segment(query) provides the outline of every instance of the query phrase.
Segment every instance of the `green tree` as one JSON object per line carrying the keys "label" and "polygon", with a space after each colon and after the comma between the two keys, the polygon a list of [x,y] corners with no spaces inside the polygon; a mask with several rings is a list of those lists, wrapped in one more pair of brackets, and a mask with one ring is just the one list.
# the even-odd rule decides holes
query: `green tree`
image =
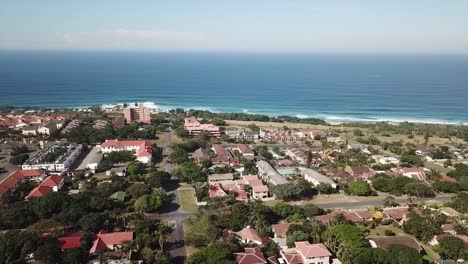
{"label": "green tree", "polygon": [[424,183],[420,182],[413,182],[415,183],[410,183],[406,185],[405,185],[404,189],[405,193],[412,196],[421,197],[431,197],[435,196],[435,195],[432,188],[428,185]]}
{"label": "green tree", "polygon": [[419,252],[414,249],[404,245],[391,245],[388,250],[389,259],[391,260],[391,264],[405,264],[409,263],[414,264],[423,264],[423,259]]}
{"label": "green tree", "polygon": [[395,197],[391,196],[388,196],[383,199],[383,203],[385,207],[394,207],[400,205],[396,202]]}
{"label": "green tree", "polygon": [[454,259],[452,260],[464,259],[468,258],[468,246],[466,246],[462,239],[452,236],[448,236],[443,238],[439,241],[439,253],[440,253],[442,257],[447,258]]}
{"label": "green tree", "polygon": [[162,171],[157,170],[150,173],[148,178],[148,182],[151,187],[156,188],[165,187],[169,184],[171,180],[171,176],[168,172]]}
{"label": "green tree", "polygon": [[151,192],[151,190],[149,186],[143,183],[135,183],[133,184],[127,188],[127,192],[131,195],[133,199],[139,198],[140,197]]}
{"label": "green tree", "polygon": [[360,180],[359,180],[349,184],[349,190],[351,194],[359,196],[366,196],[371,194],[371,190],[369,185],[367,182]]}
{"label": "green tree", "polygon": [[319,192],[321,194],[329,194],[333,193],[333,189],[334,190],[330,184],[326,183],[319,183],[316,187],[316,188]]}
{"label": "green tree", "polygon": [[143,173],[144,169],[144,165],[142,163],[138,162],[135,162],[128,165],[127,171],[128,171],[130,175],[137,175]]}

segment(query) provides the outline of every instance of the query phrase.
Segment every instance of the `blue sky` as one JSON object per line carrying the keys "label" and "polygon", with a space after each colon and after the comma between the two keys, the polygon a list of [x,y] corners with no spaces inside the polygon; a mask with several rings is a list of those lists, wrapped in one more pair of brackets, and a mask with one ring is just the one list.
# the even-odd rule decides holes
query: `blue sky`
{"label": "blue sky", "polygon": [[192,51],[290,52],[339,53],[441,53],[468,54],[468,0],[325,0],[321,1],[307,0],[172,0],[168,1],[144,0],[84,0],[76,1],[50,0],[31,1],[19,0],[0,0],[0,49],[58,49]]}

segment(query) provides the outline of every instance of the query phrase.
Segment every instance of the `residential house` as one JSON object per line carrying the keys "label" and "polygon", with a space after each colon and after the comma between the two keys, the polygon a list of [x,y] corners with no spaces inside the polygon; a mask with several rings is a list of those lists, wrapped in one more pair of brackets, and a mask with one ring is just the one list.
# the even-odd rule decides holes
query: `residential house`
{"label": "residential house", "polygon": [[231,165],[235,166],[240,164],[238,158],[234,156],[230,150],[225,148],[223,145],[219,144],[213,144],[212,149],[215,153],[216,156],[211,159],[212,163],[215,164],[222,164]]}
{"label": "residential house", "polygon": [[127,175],[127,167],[123,166],[118,167],[112,168],[106,171],[106,175],[109,176],[115,175],[118,176],[122,177]]}
{"label": "residential house", "polygon": [[81,238],[83,235],[83,233],[81,232],[77,232],[73,233],[70,233],[58,238],[59,243],[60,241],[60,246],[61,250],[63,250],[79,248],[81,247]]}
{"label": "residential house", "polygon": [[368,181],[372,179],[375,175],[376,174],[374,171],[367,167],[361,166],[362,167],[356,166],[346,166],[345,171],[346,172],[350,175],[356,180],[363,180]]}
{"label": "residential house", "polygon": [[237,144],[235,148],[234,146],[232,149],[233,151],[235,150],[239,151],[240,155],[241,153],[243,157],[244,157],[251,160],[252,159],[254,158],[255,154],[253,150],[246,145],[244,144]]}
{"label": "residential house", "polygon": [[417,180],[422,181],[426,180],[426,173],[424,169],[423,168],[415,167],[408,168],[404,167],[397,167],[390,170],[393,171],[393,172],[409,178],[412,178]]}
{"label": "residential house", "polygon": [[332,179],[336,182],[343,182],[350,183],[354,181],[355,179],[347,173],[341,170],[336,169],[330,166],[326,166],[319,169],[324,172],[324,174]]}
{"label": "residential house", "polygon": [[253,131],[243,131],[242,134],[243,139],[244,139],[248,141],[257,141],[259,138],[259,132]]}
{"label": "residential house", "polygon": [[399,164],[400,160],[394,157],[381,155],[372,155],[371,157],[378,163],[384,165],[394,164],[395,165]]}
{"label": "residential house", "polygon": [[292,223],[278,223],[280,224],[276,224],[272,225],[272,230],[274,235],[273,240],[274,241],[281,247],[286,247],[287,235],[288,230]]}
{"label": "residential house", "polygon": [[62,188],[64,184],[64,177],[55,175],[53,175],[48,177],[41,183],[30,192],[24,199],[28,200],[34,197],[41,197],[51,192],[56,192]]}
{"label": "residential house", "polygon": [[264,264],[268,263],[259,247],[255,247],[253,248],[245,248],[244,251],[246,252],[234,253],[234,255],[237,264]]}
{"label": "residential house", "polygon": [[283,261],[287,264],[327,264],[331,262],[331,258],[332,254],[322,243],[315,244],[311,244],[307,241],[301,241],[299,242],[295,242],[295,248],[283,249],[280,251]]}
{"label": "residential house", "polygon": [[217,182],[225,182],[227,181],[232,182],[234,179],[234,174],[230,173],[227,173],[223,174],[213,174],[208,176],[208,182],[210,185]]}
{"label": "residential house", "polygon": [[363,222],[363,219],[362,219],[355,214],[345,211],[339,210],[335,210],[328,214],[324,215],[315,216],[314,218],[315,220],[320,222],[325,225],[327,225],[334,220],[337,216],[341,214],[348,221],[354,223],[359,223]]}
{"label": "residential house", "polygon": [[151,161],[152,153],[152,146],[150,140],[130,140],[126,141],[112,140],[106,140],[101,146],[101,153],[109,153],[119,151],[130,151],[134,152],[136,156],[136,160],[142,163],[148,163]]}
{"label": "residential house", "polygon": [[40,182],[46,175],[46,174],[45,170],[15,170],[2,180],[0,182],[0,196],[1,196],[8,193],[14,192],[18,185],[24,181],[26,181],[31,180]]}
{"label": "residential house", "polygon": [[114,251],[120,248],[125,242],[129,242],[133,241],[134,232],[119,232],[107,233],[101,230],[97,235],[89,252],[92,255],[99,255],[103,253],[107,250],[112,250]]}
{"label": "residential house", "polygon": [[46,135],[50,135],[49,136],[54,133],[54,132],[58,130],[57,125],[55,121],[49,121],[49,122],[43,125],[39,126],[37,130],[38,134]]}
{"label": "residential house", "polygon": [[259,245],[263,244],[262,243],[262,239],[258,232],[253,228],[252,228],[249,226],[246,227],[238,232],[236,233],[239,235],[241,243],[253,243]]}
{"label": "residential house", "polygon": [[386,237],[381,237],[369,238],[369,242],[372,248],[379,248],[387,251],[391,245],[404,245],[414,249],[419,252],[422,252],[423,248],[421,246],[414,238],[406,236],[384,236]]}
{"label": "residential house", "polygon": [[468,244],[468,236],[462,234],[458,234],[454,235],[450,233],[446,232],[444,232],[444,233],[436,235],[433,238],[429,243],[429,244],[433,246],[437,246],[439,244],[440,240],[446,237],[447,237],[451,236],[456,237],[460,239],[466,244]]}
{"label": "residential house", "polygon": [[38,134],[38,131],[39,125],[27,125],[29,126],[24,126],[22,129],[22,134],[27,136],[32,135],[34,136]]}
{"label": "residential house", "polygon": [[224,133],[230,138],[236,140],[236,141],[241,139],[242,137],[242,131],[236,130],[226,130]]}
{"label": "residential house", "polygon": [[123,117],[117,117],[117,118],[113,120],[112,125],[114,129],[117,129],[125,127],[126,123],[126,119]]}

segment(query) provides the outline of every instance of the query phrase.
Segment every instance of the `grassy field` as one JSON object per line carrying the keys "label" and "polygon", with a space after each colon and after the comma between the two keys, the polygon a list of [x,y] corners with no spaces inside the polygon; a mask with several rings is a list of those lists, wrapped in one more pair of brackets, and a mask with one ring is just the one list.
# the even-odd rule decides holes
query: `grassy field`
{"label": "grassy field", "polygon": [[195,212],[197,209],[197,207],[195,195],[193,188],[181,188],[180,190],[179,188],[179,193],[181,206],[183,211],[188,212]]}
{"label": "grassy field", "polygon": [[[396,236],[403,236],[414,237],[406,233],[402,230],[392,225],[389,225],[385,226],[381,225],[371,230],[369,236],[367,237],[373,237],[384,236],[385,229],[386,230],[390,230],[396,234]],[[440,257],[430,246],[419,241],[418,241],[421,246],[423,247],[426,254],[423,258],[431,262],[441,258]]]}
{"label": "grassy field", "polygon": [[454,169],[452,168],[445,168],[445,167],[434,162],[425,162],[424,166],[430,169],[433,169],[441,173],[441,174],[445,174],[450,171]]}
{"label": "grassy field", "polygon": [[[268,130],[276,130],[281,129],[285,126],[292,129],[311,130],[309,129],[333,130],[339,133],[341,138],[351,141],[355,141],[357,137],[353,131],[357,128],[341,126],[336,124],[328,126],[292,123],[284,122],[286,123],[269,122],[227,120],[224,121],[229,125],[229,129],[241,129],[246,128],[249,124],[254,124],[263,129]],[[389,133],[389,136],[384,136],[380,134],[374,133],[365,128],[359,128],[363,133],[365,138],[371,135],[376,137],[383,142],[388,142],[401,141],[405,143],[413,143],[417,145],[423,145],[425,140],[423,135],[416,135],[412,138],[410,138],[406,135]],[[463,144],[464,140],[454,137],[450,138],[430,137],[428,144],[456,144],[458,143]]]}

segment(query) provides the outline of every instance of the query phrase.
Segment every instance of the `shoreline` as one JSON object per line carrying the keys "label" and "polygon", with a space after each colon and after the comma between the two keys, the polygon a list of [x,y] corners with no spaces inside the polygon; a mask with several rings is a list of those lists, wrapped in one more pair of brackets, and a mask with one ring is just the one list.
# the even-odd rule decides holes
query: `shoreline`
{"label": "shoreline", "polygon": [[53,110],[61,110],[84,111],[92,107],[99,106],[103,109],[108,108],[108,109],[113,108],[117,110],[125,104],[143,103],[147,107],[155,111],[164,112],[177,109],[183,109],[186,111],[193,110],[202,111],[206,111],[217,114],[228,113],[232,113],[250,115],[259,115],[277,118],[283,116],[292,117],[302,119],[319,119],[324,121],[331,125],[337,125],[354,123],[371,124],[380,123],[399,124],[404,123],[436,125],[443,125],[464,126],[468,126],[468,121],[458,121],[438,119],[411,117],[412,118],[394,117],[349,117],[336,115],[318,114],[307,115],[303,114],[290,114],[292,113],[282,114],[268,113],[261,111],[256,112],[244,109],[241,111],[222,111],[214,110],[214,107],[189,107],[179,106],[159,105],[154,102],[149,101],[145,102],[130,102],[106,103],[93,105],[69,106],[58,106],[54,107],[43,105],[45,106],[20,106],[0,105],[0,110],[12,109],[30,111]]}

